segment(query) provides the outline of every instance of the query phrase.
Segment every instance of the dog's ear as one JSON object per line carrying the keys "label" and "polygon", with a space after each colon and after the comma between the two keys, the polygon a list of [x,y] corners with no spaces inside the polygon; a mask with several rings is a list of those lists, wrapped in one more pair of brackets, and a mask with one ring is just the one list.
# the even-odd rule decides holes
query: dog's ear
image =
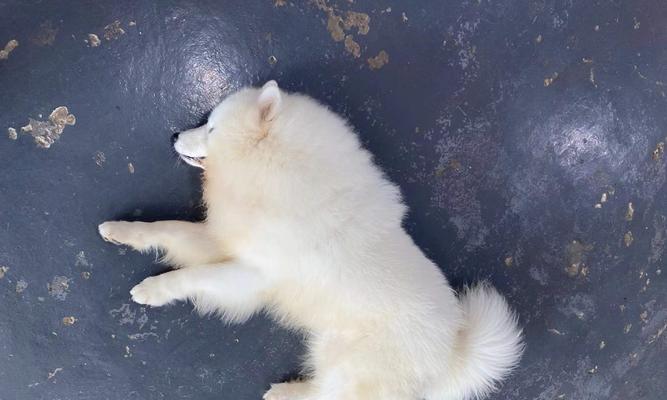
{"label": "dog's ear", "polygon": [[258,105],[260,112],[260,117],[264,123],[272,120],[277,116],[280,111],[281,103],[281,94],[276,81],[272,80],[264,84],[258,98]]}

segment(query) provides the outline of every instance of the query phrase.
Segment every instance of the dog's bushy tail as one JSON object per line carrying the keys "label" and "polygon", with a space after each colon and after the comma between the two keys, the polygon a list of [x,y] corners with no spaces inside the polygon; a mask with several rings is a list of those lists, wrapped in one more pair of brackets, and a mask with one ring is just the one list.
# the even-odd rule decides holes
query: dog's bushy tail
{"label": "dog's bushy tail", "polygon": [[464,325],[458,336],[454,351],[453,365],[443,385],[429,399],[435,400],[446,399],[480,399],[496,389],[498,384],[505,378],[519,362],[524,349],[523,336],[516,317],[503,297],[494,288],[487,284],[481,284],[473,288],[466,289],[459,298],[460,304],[464,314]]}

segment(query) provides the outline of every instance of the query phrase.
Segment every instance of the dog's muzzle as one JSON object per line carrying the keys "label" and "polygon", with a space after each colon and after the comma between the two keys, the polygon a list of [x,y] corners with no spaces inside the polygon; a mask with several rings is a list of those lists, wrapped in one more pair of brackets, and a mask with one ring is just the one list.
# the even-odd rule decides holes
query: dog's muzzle
{"label": "dog's muzzle", "polygon": [[172,146],[181,159],[190,165],[198,168],[205,169],[204,164],[203,166],[203,161],[206,157],[198,157],[190,156],[179,151],[176,145],[177,144],[180,133],[176,133],[171,136],[171,142]]}

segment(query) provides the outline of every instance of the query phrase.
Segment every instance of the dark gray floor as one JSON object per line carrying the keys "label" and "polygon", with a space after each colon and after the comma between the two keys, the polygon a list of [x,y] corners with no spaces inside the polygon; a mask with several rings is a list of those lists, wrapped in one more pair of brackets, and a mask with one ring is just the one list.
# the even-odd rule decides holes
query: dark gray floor
{"label": "dark gray floor", "polygon": [[[663,399],[667,390],[667,156],[658,143],[667,141],[667,8],[662,1],[363,1],[308,2],[274,1],[42,1],[0,0],[0,47],[13,38],[20,44],[0,62],[0,129],[17,128],[19,139],[0,138],[0,351],[0,399],[258,399],[270,383],[296,373],[301,350],[298,339],[259,316],[243,326],[230,326],[194,315],[189,304],[151,310],[129,302],[128,290],[142,279],[163,269],[153,259],[104,243],[96,234],[97,223],[109,219],[197,218],[201,213],[197,172],[177,162],[168,142],[171,133],[197,125],[220,99],[238,87],[276,78],[284,88],[313,95],[350,119],[388,174],[399,183],[411,210],[406,225],[419,245],[439,264],[456,286],[487,278],[510,298],[525,328],[528,347],[523,363],[494,399]],[[44,121],[57,106],[66,106],[77,119],[48,150],[39,147],[19,129],[31,118]],[[344,23],[350,10],[369,16],[368,30],[360,14]],[[101,43],[85,42],[91,32],[98,35]]]}

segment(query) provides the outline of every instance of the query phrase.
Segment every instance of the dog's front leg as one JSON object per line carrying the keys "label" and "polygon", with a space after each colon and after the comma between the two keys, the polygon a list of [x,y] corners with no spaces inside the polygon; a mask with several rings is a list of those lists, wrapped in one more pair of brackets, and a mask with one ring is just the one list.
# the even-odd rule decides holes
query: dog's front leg
{"label": "dog's front leg", "polygon": [[199,265],[223,261],[225,257],[218,244],[213,240],[206,227],[206,223],[196,223],[180,221],[135,222],[123,221],[107,221],[97,227],[100,234],[104,240],[117,244],[127,245],[139,251],[162,250],[165,254],[165,260],[176,266],[186,266]]}
{"label": "dog's front leg", "polygon": [[264,292],[267,288],[268,284],[264,276],[256,269],[234,262],[196,266],[167,272],[157,276],[147,278],[131,290],[132,297],[135,302],[152,306],[161,306],[177,300],[191,300],[199,311],[206,313],[216,311],[220,312],[224,318],[230,321],[244,321],[263,306],[265,301]]}
{"label": "dog's front leg", "polygon": [[270,389],[264,394],[263,399],[266,400],[315,400],[312,386],[310,382],[306,381],[293,381],[289,382],[276,384],[272,384]]}

